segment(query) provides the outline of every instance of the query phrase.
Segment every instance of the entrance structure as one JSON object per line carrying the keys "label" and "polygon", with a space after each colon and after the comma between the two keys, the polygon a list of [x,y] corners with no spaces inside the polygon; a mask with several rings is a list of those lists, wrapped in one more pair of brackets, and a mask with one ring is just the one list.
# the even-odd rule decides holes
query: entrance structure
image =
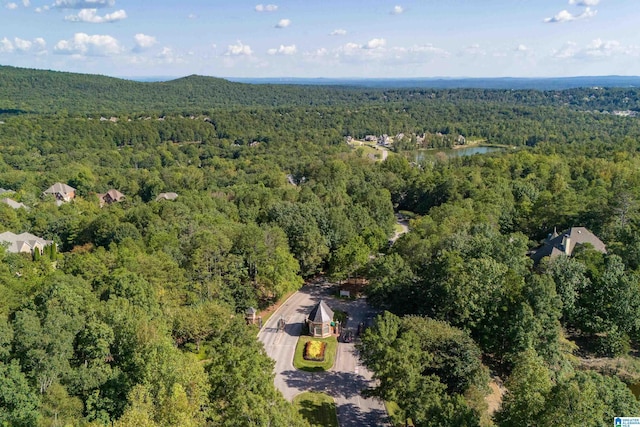
{"label": "entrance structure", "polygon": [[309,329],[309,334],[314,337],[319,337],[323,338],[332,335],[332,326],[334,313],[322,299],[312,310],[307,318],[307,322]]}

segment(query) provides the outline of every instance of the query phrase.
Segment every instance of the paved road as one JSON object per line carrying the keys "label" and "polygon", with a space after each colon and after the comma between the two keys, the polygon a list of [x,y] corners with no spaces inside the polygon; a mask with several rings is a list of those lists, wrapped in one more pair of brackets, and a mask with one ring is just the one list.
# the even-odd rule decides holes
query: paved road
{"label": "paved road", "polygon": [[401,236],[409,232],[409,223],[408,221],[403,219],[397,218],[396,223],[401,227],[401,231],[396,231],[390,241],[395,243],[396,240]]}
{"label": "paved road", "polygon": [[[340,300],[328,296],[328,288],[322,285],[306,285],[283,304],[264,326],[259,335],[268,355],[275,360],[275,384],[287,400],[292,401],[297,394],[306,391],[320,391],[331,395],[336,401],[339,422],[341,426],[386,426],[387,415],[382,402],[376,399],[365,399],[360,395],[360,391],[371,384],[372,375],[366,368],[360,365],[354,343],[339,343],[334,367],[328,372],[312,373],[296,370],[292,364],[296,344],[306,317],[316,303],[323,297],[331,308],[346,311],[350,315],[346,326],[355,331],[358,324],[375,315],[362,298],[354,301]],[[284,331],[277,331],[277,322],[282,317],[288,323]]]}

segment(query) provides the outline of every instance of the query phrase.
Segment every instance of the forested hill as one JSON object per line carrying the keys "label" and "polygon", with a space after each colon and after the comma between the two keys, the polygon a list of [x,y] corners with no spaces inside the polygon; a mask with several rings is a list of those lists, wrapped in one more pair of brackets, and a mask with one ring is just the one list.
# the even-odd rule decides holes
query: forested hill
{"label": "forested hill", "polygon": [[[19,113],[50,113],[65,110],[70,113],[109,114],[117,112],[155,111],[159,112],[168,111],[177,112],[186,110],[239,106],[309,105],[320,104],[329,105],[340,99],[339,92],[354,92],[354,89],[295,86],[252,85],[232,82],[222,79],[194,75],[166,82],[137,82],[104,76],[28,69],[0,66],[0,111]],[[360,96],[368,96],[366,91],[359,90]]]}
{"label": "forested hill", "polygon": [[616,110],[640,110],[640,88],[603,88],[595,87],[577,88],[559,91],[467,89],[400,88],[263,84],[258,85],[232,82],[222,79],[195,75],[164,82],[138,82],[97,75],[81,74],[0,66],[0,114],[59,114],[64,112],[74,115],[102,115],[145,112],[157,114],[208,111],[219,108],[242,107],[344,106],[358,104],[418,103],[422,102],[463,104],[474,103],[496,103],[527,106],[553,106],[589,110],[609,111]]}

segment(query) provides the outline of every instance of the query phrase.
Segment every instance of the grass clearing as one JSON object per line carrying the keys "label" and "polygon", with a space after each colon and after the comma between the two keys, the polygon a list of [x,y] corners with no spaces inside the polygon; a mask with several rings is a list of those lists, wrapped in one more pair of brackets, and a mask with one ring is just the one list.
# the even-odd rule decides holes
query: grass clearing
{"label": "grass clearing", "polygon": [[385,408],[388,414],[390,419],[391,419],[395,426],[399,427],[408,426],[414,426],[414,425],[411,419],[407,419],[405,423],[400,422],[396,422],[397,419],[403,417],[404,413],[400,408],[397,403],[390,401],[384,401]]}
{"label": "grass clearing", "polygon": [[293,404],[301,415],[307,420],[312,427],[339,427],[335,402],[331,397],[323,393],[311,392],[304,392],[294,398]]}
{"label": "grass clearing", "polygon": [[[308,336],[301,336],[298,341],[294,356],[293,364],[296,369],[312,372],[320,372],[330,370],[334,363],[337,347],[337,338],[333,336],[326,338],[315,338]],[[304,359],[304,352],[306,343],[311,340],[326,343],[324,361],[313,361]]]}

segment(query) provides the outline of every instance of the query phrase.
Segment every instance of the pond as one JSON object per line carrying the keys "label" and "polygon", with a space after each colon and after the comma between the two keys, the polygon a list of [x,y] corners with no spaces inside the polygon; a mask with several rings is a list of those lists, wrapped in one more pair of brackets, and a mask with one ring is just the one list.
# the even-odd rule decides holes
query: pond
{"label": "pond", "polygon": [[487,146],[470,146],[454,149],[437,149],[421,150],[417,151],[414,158],[417,163],[419,163],[429,158],[433,157],[438,153],[444,153],[448,158],[469,156],[477,154],[484,154],[503,150],[504,148]]}

